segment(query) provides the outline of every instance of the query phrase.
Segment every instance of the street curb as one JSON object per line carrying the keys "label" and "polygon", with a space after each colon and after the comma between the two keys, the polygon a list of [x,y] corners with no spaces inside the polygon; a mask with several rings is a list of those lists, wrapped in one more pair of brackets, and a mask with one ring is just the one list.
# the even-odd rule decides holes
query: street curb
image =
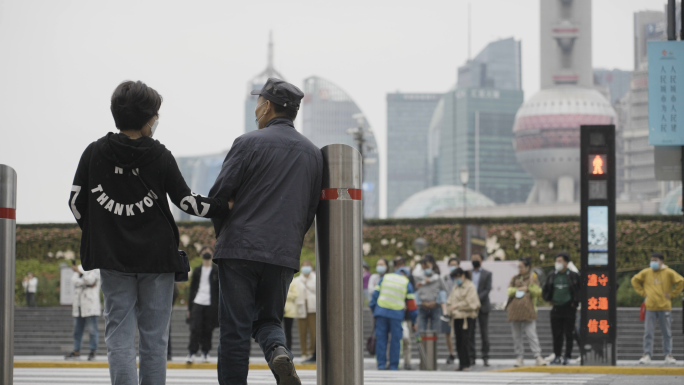
{"label": "street curb", "polygon": [[[87,361],[83,362],[67,361],[63,362],[57,361],[14,361],[14,368],[109,368],[108,362],[91,362]],[[190,364],[169,362],[166,369],[217,369],[217,363],[196,363]],[[249,370],[270,370],[267,364],[249,364]],[[295,364],[296,369],[303,370],[316,370],[316,365],[306,364]]]}
{"label": "street curb", "polygon": [[575,374],[579,373],[602,374],[637,375],[677,375],[684,376],[684,367],[633,367],[611,366],[528,366],[526,367],[513,368],[494,370],[490,372],[525,372],[548,373],[570,373]]}

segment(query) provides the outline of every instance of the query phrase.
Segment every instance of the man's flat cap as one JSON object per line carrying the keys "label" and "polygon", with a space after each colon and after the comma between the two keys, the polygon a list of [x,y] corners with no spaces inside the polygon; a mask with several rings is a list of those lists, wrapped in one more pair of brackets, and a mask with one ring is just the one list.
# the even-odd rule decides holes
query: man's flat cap
{"label": "man's flat cap", "polygon": [[274,78],[269,78],[261,90],[254,90],[250,93],[253,95],[258,95],[262,96],[266,99],[285,107],[290,107],[298,109],[301,101],[305,94],[297,87],[280,79]]}

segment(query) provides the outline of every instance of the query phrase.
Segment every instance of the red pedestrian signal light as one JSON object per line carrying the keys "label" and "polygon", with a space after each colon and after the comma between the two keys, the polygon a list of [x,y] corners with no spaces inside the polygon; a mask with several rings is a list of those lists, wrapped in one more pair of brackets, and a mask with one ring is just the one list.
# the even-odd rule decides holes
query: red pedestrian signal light
{"label": "red pedestrian signal light", "polygon": [[597,175],[603,175],[604,173],[604,162],[601,156],[600,155],[596,155],[593,160],[592,163],[593,169],[592,174]]}

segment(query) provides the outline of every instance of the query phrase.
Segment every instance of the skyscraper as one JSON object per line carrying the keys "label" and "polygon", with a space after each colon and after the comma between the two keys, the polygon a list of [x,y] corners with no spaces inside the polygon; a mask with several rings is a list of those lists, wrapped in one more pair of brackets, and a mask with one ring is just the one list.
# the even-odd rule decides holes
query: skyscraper
{"label": "skyscraper", "polygon": [[541,90],[530,98],[517,112],[514,129],[516,155],[520,163],[535,180],[535,184],[527,200],[528,203],[572,203],[579,201],[579,173],[580,167],[579,150],[580,126],[594,124],[603,125],[616,123],[616,114],[606,97],[595,89],[591,55],[592,26],[591,21],[591,0],[540,0],[540,26]]}
{"label": "skyscraper", "polygon": [[273,77],[285,80],[283,76],[273,67],[273,44],[272,31],[269,35],[269,39],[267,59],[267,67],[260,73],[248,82],[245,103],[245,133],[256,130],[257,126],[254,114],[257,104],[258,95],[251,95],[251,91],[256,90],[261,90],[268,78]]}
{"label": "skyscraper", "polygon": [[511,131],[517,110],[523,102],[524,96],[521,86],[521,67],[520,42],[511,38],[491,42],[472,60],[459,68],[457,86],[445,94],[436,106],[428,130],[428,168],[427,175],[430,185],[461,185],[460,170],[467,167],[470,176],[468,187],[486,196],[498,204],[524,202],[532,186],[532,180],[517,162],[512,144],[513,136]]}
{"label": "skyscraper", "polygon": [[387,94],[387,135],[388,141],[387,168],[387,212],[389,217],[401,203],[415,193],[429,187],[427,143],[429,125],[436,106],[443,95],[436,93],[396,93]]}
{"label": "skyscraper", "polygon": [[379,218],[379,168],[376,139],[370,130],[369,122],[361,115],[362,111],[346,92],[333,83],[320,77],[312,76],[304,80],[304,97],[301,109],[303,134],[319,147],[337,143],[346,144],[358,148],[348,130],[361,125],[366,133],[365,137],[366,143],[364,150],[363,197],[365,218]]}

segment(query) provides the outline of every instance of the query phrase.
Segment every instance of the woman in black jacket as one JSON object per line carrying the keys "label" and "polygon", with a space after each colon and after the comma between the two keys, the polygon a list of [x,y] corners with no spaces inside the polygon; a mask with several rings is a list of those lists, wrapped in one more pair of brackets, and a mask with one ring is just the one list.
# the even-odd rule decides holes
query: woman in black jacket
{"label": "woman in black jacket", "polygon": [[[100,269],[105,308],[104,313],[106,325],[105,334],[112,384],[164,384],[166,375],[166,354],[175,273],[186,270],[178,253],[179,237],[178,230],[169,208],[167,197],[184,212],[201,217],[218,217],[228,215],[230,203],[199,196],[191,192],[184,180],[173,156],[159,141],[152,139],[159,122],[159,109],[163,100],[155,90],[140,82],[125,81],[116,88],[111,98],[111,111],[119,133],[109,133],[87,147],[80,160],[73,183],[69,205],[82,231],[80,254],[84,270]],[[134,342],[137,327],[140,338],[140,380],[136,368],[136,352]]]}

